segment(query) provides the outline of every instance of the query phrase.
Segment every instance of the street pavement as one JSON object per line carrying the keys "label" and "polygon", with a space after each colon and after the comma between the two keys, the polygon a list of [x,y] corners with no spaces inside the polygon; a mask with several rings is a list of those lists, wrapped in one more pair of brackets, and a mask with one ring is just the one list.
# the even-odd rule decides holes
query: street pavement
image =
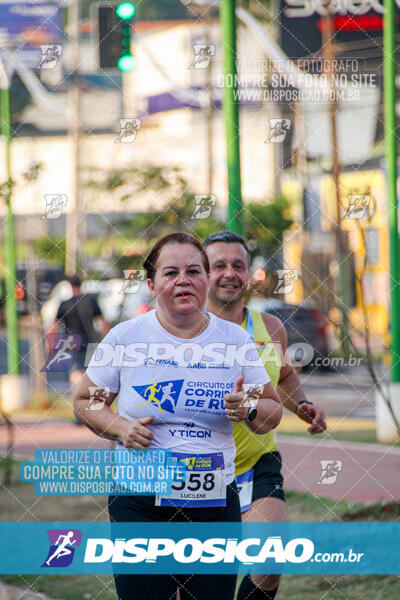
{"label": "street pavement", "polygon": [[[382,501],[392,501],[400,498],[400,449],[380,445],[321,440],[316,437],[302,438],[278,435],[278,444],[283,460],[283,472],[285,479],[285,489],[341,500],[374,503]],[[44,448],[109,448],[111,443],[95,435],[84,426],[79,426],[69,421],[59,421],[43,420],[39,422],[17,422],[15,426],[15,456],[20,457],[33,458],[35,449]],[[6,451],[6,437],[5,426],[0,426],[0,455]],[[325,461],[323,469],[320,461]]]}
{"label": "street pavement", "polygon": [[283,471],[286,489],[332,499],[370,503],[400,500],[400,449],[387,446],[330,440],[322,440],[315,436],[306,438],[278,435],[278,446],[282,455]]}
{"label": "street pavement", "polygon": [[[300,373],[300,379],[307,398],[323,408],[328,416],[370,419],[375,419],[375,386],[364,366],[340,368],[336,371],[326,372],[316,370]],[[381,365],[375,365],[378,379],[381,383],[385,382],[389,375],[389,368]]]}

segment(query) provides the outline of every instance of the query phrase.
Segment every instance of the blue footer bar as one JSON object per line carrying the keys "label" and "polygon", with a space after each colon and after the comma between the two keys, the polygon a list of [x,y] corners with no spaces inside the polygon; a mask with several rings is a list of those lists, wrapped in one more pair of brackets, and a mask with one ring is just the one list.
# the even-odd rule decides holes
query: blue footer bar
{"label": "blue footer bar", "polygon": [[400,544],[400,523],[357,523],[111,523],[60,522],[54,523],[2,523],[0,525],[0,573],[5,574],[77,574],[81,573],[104,574],[110,573],[183,574],[281,573],[296,574],[400,574],[398,551]]}

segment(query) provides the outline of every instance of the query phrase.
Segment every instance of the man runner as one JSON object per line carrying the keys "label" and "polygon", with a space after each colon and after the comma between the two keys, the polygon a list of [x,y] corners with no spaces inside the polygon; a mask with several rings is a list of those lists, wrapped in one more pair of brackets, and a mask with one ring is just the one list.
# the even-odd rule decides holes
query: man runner
{"label": "man runner", "polygon": [[[82,378],[85,370],[85,362],[88,345],[97,341],[97,335],[93,325],[95,320],[100,321],[101,331],[101,337],[105,336],[109,329],[109,324],[103,316],[96,300],[88,295],[81,294],[81,281],[79,277],[75,275],[68,278],[72,289],[72,298],[61,303],[58,309],[55,321],[47,333],[48,334],[55,334],[60,326],[66,333],[80,335],[81,343],[80,351],[73,351],[73,364],[69,375],[69,379],[72,386],[78,384]],[[51,336],[48,337],[49,351],[49,355],[53,350]]]}
{"label": "man runner", "polygon": [[[248,309],[243,302],[250,281],[248,248],[243,238],[231,232],[223,231],[209,235],[204,243],[210,263],[210,286],[207,307],[208,311],[223,319],[240,324],[246,329],[260,350],[269,350],[262,357],[267,372],[280,397],[282,404],[311,426],[307,430],[312,434],[320,433],[326,430],[325,414],[321,409],[307,400],[296,373],[290,365],[282,364],[281,358],[285,353],[287,345],[287,335],[283,323],[275,316]],[[243,503],[251,508],[242,514],[242,520],[249,522],[284,522],[288,520],[283,489],[283,479],[281,473],[281,457],[274,439],[272,431],[262,435],[254,435],[245,423],[234,423],[234,436],[237,450],[235,462],[238,484],[249,493],[248,501]],[[244,578],[238,592],[237,600],[273,600],[278,590],[280,574],[263,575],[257,574]],[[283,354],[279,353],[275,343],[281,347]]]}

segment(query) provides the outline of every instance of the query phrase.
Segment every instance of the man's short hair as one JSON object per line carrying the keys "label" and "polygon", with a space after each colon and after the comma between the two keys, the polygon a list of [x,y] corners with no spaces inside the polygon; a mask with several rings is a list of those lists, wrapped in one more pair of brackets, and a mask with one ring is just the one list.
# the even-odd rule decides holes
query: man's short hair
{"label": "man's short hair", "polygon": [[75,287],[80,288],[81,284],[81,280],[78,275],[74,275],[67,278],[68,282],[72,285],[70,286]]}
{"label": "man's short hair", "polygon": [[216,232],[211,234],[204,240],[203,245],[206,248],[212,244],[217,242],[228,243],[238,243],[242,245],[245,249],[247,253],[250,261],[250,254],[249,249],[243,237],[233,232],[228,231],[224,230],[225,231]]}

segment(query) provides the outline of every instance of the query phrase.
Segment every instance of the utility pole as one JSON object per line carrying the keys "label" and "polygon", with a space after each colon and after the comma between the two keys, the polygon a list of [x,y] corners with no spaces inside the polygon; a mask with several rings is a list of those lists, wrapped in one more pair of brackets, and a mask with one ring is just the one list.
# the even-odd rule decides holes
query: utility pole
{"label": "utility pole", "polygon": [[73,0],[70,5],[68,14],[69,18],[69,37],[71,41],[72,51],[72,65],[73,81],[69,90],[69,121],[68,125],[71,144],[71,185],[72,195],[69,200],[70,208],[66,214],[65,267],[65,271],[67,275],[72,275],[76,273],[79,254],[79,233],[81,229],[80,224],[81,213],[80,208],[80,192],[79,177],[80,155],[79,149],[80,143],[80,110],[79,85],[79,0]]}
{"label": "utility pole", "polygon": [[38,291],[37,288],[37,261],[34,257],[33,244],[29,249],[29,258],[27,262],[27,286],[28,292],[27,296],[28,310],[30,322],[29,334],[30,340],[30,350],[29,354],[30,360],[30,370],[33,381],[33,392],[32,397],[34,405],[40,408],[48,408],[47,377],[46,372],[41,370],[45,362],[45,357],[42,344],[43,333],[37,298]]}
{"label": "utility pole", "polygon": [[[214,166],[213,151],[213,99],[212,76],[212,72],[213,60],[211,60],[206,70],[206,83],[208,95],[208,102],[206,110],[207,144],[207,163],[208,167],[207,176],[207,192],[212,195],[213,187]],[[208,46],[212,41],[209,32],[210,22],[211,6],[208,6],[206,15],[205,42]]]}
{"label": "utility pole", "polygon": [[390,251],[390,279],[391,301],[391,340],[392,363],[391,374],[392,382],[400,382],[400,311],[399,268],[399,245],[398,224],[397,191],[396,187],[397,179],[396,113],[395,108],[396,95],[395,80],[395,45],[396,17],[394,0],[384,0],[384,20],[383,39],[384,45],[383,52],[384,74],[384,115],[385,149],[387,172]]}
{"label": "utility pole", "polygon": [[16,260],[14,226],[12,207],[12,191],[11,156],[11,128],[10,105],[10,95],[9,90],[11,77],[7,75],[5,68],[0,59],[0,83],[1,105],[1,132],[5,140],[6,152],[6,165],[7,181],[4,185],[3,195],[6,201],[6,213],[4,226],[5,236],[5,256],[6,312],[7,338],[7,349],[8,371],[9,375],[19,375],[18,352],[18,324],[16,300],[15,296],[16,276]]}
{"label": "utility pole", "polygon": [[[224,72],[225,78],[223,107],[226,133],[226,147],[228,174],[228,185],[229,189],[227,229],[239,234],[243,234],[243,210],[241,192],[240,153],[239,120],[239,110],[240,100],[236,101],[237,96],[236,43],[236,0],[222,0],[220,10],[222,29],[222,39],[224,50]],[[230,83],[229,78],[232,78],[232,85]]]}
{"label": "utility pole", "polygon": [[303,227],[305,231],[309,231],[311,229],[311,225],[309,221],[310,216],[309,211],[309,204],[308,197],[310,181],[309,180],[306,141],[306,126],[304,112],[300,109],[298,109],[295,114],[295,128],[298,133],[298,143],[296,151],[296,164],[299,176],[301,182],[303,207]]}
{"label": "utility pole", "polygon": [[333,83],[333,78],[334,72],[333,68],[335,53],[332,41],[332,21],[331,16],[328,12],[323,18],[322,39],[324,65],[326,61],[329,67],[328,75],[330,79],[330,83],[328,103],[329,109],[329,116],[331,128],[332,158],[332,166],[331,173],[334,184],[336,205],[336,220],[334,227],[336,238],[336,250],[338,262],[340,293],[340,304],[342,316],[341,324],[342,328],[341,342],[342,350],[345,354],[349,354],[350,348],[349,337],[349,325],[347,312],[349,308],[349,293],[348,260],[349,250],[346,237],[342,229],[341,208],[340,179],[340,166],[338,149],[337,128],[336,114],[338,109],[335,93],[336,89]]}

